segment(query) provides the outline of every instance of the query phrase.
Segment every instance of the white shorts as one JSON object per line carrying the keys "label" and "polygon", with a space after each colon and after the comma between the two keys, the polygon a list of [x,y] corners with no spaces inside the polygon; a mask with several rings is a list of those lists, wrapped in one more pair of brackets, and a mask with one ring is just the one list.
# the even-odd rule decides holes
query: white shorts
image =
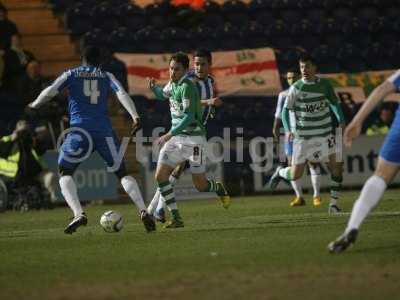
{"label": "white shorts", "polygon": [[297,165],[305,163],[308,161],[313,162],[327,162],[330,155],[335,153],[336,151],[335,135],[330,135],[325,137],[319,137],[308,139],[299,139],[295,138],[293,143],[293,147],[292,164]]}
{"label": "white shorts", "polygon": [[174,168],[181,163],[188,160],[190,165],[190,169],[193,174],[205,173],[206,169],[205,161],[206,163],[205,151],[204,153],[206,139],[202,136],[191,136],[177,135],[179,136],[174,136],[161,148],[159,156],[158,163],[165,164]]}

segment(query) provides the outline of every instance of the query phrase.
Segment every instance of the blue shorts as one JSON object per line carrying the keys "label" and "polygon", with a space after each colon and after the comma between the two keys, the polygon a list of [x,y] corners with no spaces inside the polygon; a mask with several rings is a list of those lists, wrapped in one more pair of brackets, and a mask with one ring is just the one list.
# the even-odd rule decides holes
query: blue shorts
{"label": "blue shorts", "polygon": [[[87,130],[82,130],[82,128],[77,128],[79,129],[69,132],[60,149],[58,160],[59,167],[70,170],[75,170],[78,165],[89,157],[93,151],[97,151],[106,163],[108,167],[114,166],[113,152],[119,153],[120,145],[119,140],[112,129],[99,131]],[[124,159],[122,159],[121,164],[116,171],[125,170],[125,166]],[[110,145],[106,142],[108,137]]]}
{"label": "blue shorts", "polygon": [[293,140],[289,141],[286,140],[285,143],[285,155],[288,156],[292,156],[293,154]]}
{"label": "blue shorts", "polygon": [[397,110],[396,116],[393,122],[389,132],[385,139],[379,155],[381,158],[390,163],[396,164],[400,164],[400,114]]}

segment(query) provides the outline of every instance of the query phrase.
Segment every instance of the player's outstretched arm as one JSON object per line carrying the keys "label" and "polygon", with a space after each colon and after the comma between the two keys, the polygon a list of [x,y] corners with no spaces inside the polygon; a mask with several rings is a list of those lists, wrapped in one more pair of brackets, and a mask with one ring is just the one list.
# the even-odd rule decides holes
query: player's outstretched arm
{"label": "player's outstretched arm", "polygon": [[160,86],[156,84],[156,80],[153,78],[147,78],[148,82],[148,86],[151,91],[152,91],[156,98],[156,100],[165,101],[168,97],[169,96],[165,94],[168,92],[164,90],[169,89],[168,87],[169,85],[167,84],[164,89],[160,87]]}
{"label": "player's outstretched arm", "polygon": [[354,139],[355,139],[360,135],[363,123],[368,116],[383,99],[388,95],[396,91],[396,86],[390,81],[386,80],[386,81],[373,90],[373,91],[369,96],[346,129],[344,135],[344,142],[346,146],[350,147]]}
{"label": "player's outstretched arm", "polygon": [[67,86],[69,77],[71,73],[69,71],[65,72],[56,79],[49,87],[45,88],[33,102],[29,104],[28,105],[29,108],[34,108],[34,109],[38,108],[44,104],[45,103],[49,101],[58,94],[61,90]]}
{"label": "player's outstretched arm", "polygon": [[124,108],[127,110],[131,117],[134,122],[135,122],[135,120],[139,118],[134,102],[125,90],[121,84],[115,77],[114,75],[108,72],[107,73],[107,74],[110,80],[110,87],[117,97],[117,98]]}

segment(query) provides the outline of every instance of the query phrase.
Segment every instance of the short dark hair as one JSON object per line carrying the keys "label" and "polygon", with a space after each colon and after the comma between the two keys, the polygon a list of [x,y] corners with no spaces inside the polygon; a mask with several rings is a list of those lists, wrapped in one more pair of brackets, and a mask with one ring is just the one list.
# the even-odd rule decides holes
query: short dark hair
{"label": "short dark hair", "polygon": [[310,62],[315,65],[315,60],[313,56],[311,54],[307,53],[302,53],[299,58],[299,62]]}
{"label": "short dark hair", "polygon": [[300,72],[296,69],[294,68],[290,68],[286,70],[285,73],[285,74],[290,73],[294,73],[296,75],[300,74],[298,73]]}
{"label": "short dark hair", "polygon": [[100,66],[100,65],[102,62],[102,52],[100,48],[95,46],[87,46],[83,48],[81,56],[88,64],[95,66]]}
{"label": "short dark hair", "polygon": [[210,65],[212,62],[212,55],[210,51],[206,49],[199,49],[194,52],[193,57],[205,57]]}
{"label": "short dark hair", "polygon": [[174,60],[175,61],[182,64],[182,66],[186,69],[190,68],[189,67],[189,58],[187,54],[182,52],[177,52],[172,55],[170,59],[170,62]]}

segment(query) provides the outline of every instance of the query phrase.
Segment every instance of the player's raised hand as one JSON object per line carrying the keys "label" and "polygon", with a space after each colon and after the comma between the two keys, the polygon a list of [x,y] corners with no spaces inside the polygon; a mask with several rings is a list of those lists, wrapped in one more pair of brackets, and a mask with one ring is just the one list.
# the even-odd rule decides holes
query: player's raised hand
{"label": "player's raised hand", "polygon": [[148,83],[149,90],[150,88],[151,90],[155,88],[156,84],[156,80],[153,78],[148,77],[147,79]]}
{"label": "player's raised hand", "polygon": [[141,129],[142,125],[141,127],[141,122],[140,118],[135,118],[133,122],[130,134],[131,136],[135,136],[136,132]]}
{"label": "player's raised hand", "polygon": [[353,140],[357,138],[360,135],[362,127],[362,123],[355,120],[353,120],[346,128],[344,132],[344,143],[346,147],[350,147],[352,144]]}

